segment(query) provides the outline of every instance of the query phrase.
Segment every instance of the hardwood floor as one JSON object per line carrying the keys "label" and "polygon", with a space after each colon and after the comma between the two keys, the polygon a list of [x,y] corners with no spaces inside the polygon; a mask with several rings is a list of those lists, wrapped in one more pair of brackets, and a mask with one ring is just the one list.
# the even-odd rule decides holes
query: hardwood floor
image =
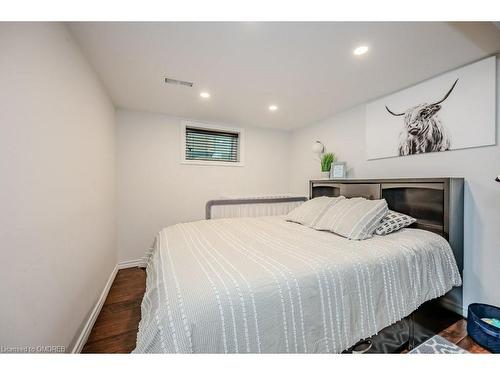
{"label": "hardwood floor", "polygon": [[146,273],[144,269],[136,268],[119,270],[114,281],[101,311],[82,351],[84,353],[129,353],[135,348],[138,325],[140,320],[141,313],[140,308],[145,289],[146,277]]}
{"label": "hardwood floor", "polygon": [[471,339],[467,334],[466,327],[467,323],[465,319],[461,319],[438,334],[441,336],[465,350],[466,350],[472,353],[483,353],[485,354],[490,352],[480,346]]}
{"label": "hardwood floor", "polygon": [[[140,307],[145,290],[146,274],[145,269],[135,268],[119,270],[98,318],[83,349],[82,353],[130,353],[135,347],[138,326],[141,314]],[[462,348],[472,353],[490,353],[473,341],[467,334],[465,320],[461,319],[438,334]]]}

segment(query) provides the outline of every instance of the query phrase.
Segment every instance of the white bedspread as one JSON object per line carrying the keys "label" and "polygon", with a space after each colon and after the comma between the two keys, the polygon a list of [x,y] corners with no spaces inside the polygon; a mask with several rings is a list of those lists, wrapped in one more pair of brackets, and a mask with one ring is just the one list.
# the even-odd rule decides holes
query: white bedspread
{"label": "white bedspread", "polygon": [[328,232],[320,232],[297,224],[284,221],[282,217],[262,217],[201,221],[170,226],[159,233],[151,250],[147,268],[147,288],[142,304],[142,319],[139,326],[136,353],[151,352],[183,353],[340,352],[408,315],[424,302],[442,295],[462,282],[449,244],[440,236],[423,230],[405,229],[389,235],[358,241],[349,240]]}

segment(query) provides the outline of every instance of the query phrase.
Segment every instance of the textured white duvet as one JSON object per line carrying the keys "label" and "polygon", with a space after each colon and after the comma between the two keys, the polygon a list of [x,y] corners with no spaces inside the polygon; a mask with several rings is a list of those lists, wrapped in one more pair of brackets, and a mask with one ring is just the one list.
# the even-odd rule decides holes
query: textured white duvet
{"label": "textured white duvet", "polygon": [[158,234],[150,254],[147,269],[147,288],[142,304],[142,314],[135,352],[200,353],[215,353],[340,352],[408,315],[424,302],[442,295],[462,282],[449,244],[440,236],[423,230],[405,229],[392,234],[359,241],[348,240],[332,233],[316,231],[298,224],[284,221],[281,217],[263,217],[211,220],[174,225],[163,230]]}

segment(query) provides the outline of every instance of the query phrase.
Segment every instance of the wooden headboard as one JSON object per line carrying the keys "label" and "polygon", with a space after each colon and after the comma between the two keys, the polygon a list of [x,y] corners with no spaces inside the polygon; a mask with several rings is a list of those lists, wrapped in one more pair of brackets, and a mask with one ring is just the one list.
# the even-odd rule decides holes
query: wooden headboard
{"label": "wooden headboard", "polygon": [[[464,178],[399,178],[397,179],[353,179],[331,180],[311,180],[309,186],[309,197],[327,196],[364,197],[370,199],[379,199],[384,198],[387,202],[389,209],[407,214],[417,219],[413,227],[434,232],[446,238],[451,245],[461,276],[463,268],[463,194]],[[447,296],[453,310],[461,309],[462,301],[462,293],[461,288],[455,288]]]}

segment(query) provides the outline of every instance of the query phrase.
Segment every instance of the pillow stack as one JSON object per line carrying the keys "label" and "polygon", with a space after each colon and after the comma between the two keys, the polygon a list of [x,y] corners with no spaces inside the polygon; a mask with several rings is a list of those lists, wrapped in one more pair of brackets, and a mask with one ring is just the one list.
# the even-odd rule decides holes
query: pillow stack
{"label": "pillow stack", "polygon": [[336,198],[328,197],[320,197],[309,200],[302,204],[298,207],[291,211],[285,218],[285,220],[295,222],[312,228],[328,209],[333,206],[340,201],[345,199],[345,197],[341,196]]}
{"label": "pillow stack", "polygon": [[385,199],[375,200],[369,200],[360,197],[360,198],[343,199],[334,206],[328,208],[314,226],[314,229],[330,231],[337,234],[353,240],[363,240],[371,237],[388,211],[387,203]]}
{"label": "pillow stack", "polygon": [[374,200],[370,200],[360,197],[347,199],[342,196],[333,198],[331,197],[320,197],[309,200],[290,212],[284,219],[301,224],[317,230],[325,231],[329,231],[352,240],[362,240],[370,238],[375,234],[380,235],[385,235],[399,230],[416,222],[414,218],[404,214],[389,210],[385,199]]}

